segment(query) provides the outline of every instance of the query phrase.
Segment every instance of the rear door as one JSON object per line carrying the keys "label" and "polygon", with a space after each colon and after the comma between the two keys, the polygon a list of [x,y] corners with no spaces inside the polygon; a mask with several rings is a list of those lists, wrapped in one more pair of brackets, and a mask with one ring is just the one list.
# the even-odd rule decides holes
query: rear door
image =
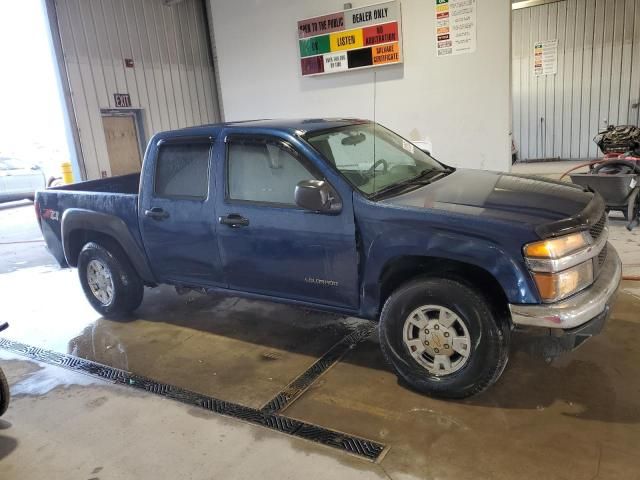
{"label": "rear door", "polygon": [[212,145],[210,137],[192,137],[178,140],[162,140],[150,148],[149,156],[156,159],[153,168],[144,172],[140,204],[141,229],[145,246],[153,272],[159,282],[192,286],[223,286],[224,282],[216,238],[217,229],[213,175],[214,170],[210,168]]}
{"label": "rear door", "polygon": [[308,158],[287,141],[274,137],[235,134],[226,137],[226,147],[219,145],[218,165],[223,167],[217,194],[218,239],[225,276],[229,288],[295,300],[355,309],[359,303],[358,286],[358,269],[355,228],[351,198],[343,198],[343,209],[338,215],[319,214],[299,208],[294,201],[294,191],[298,182],[315,178],[323,180],[323,175]]}

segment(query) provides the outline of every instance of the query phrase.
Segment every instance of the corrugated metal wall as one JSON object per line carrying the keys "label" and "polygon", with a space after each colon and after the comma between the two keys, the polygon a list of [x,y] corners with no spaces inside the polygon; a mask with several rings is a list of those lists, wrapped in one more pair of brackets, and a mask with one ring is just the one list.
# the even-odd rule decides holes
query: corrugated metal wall
{"label": "corrugated metal wall", "polygon": [[[133,108],[139,109],[143,118],[144,142],[158,131],[220,121],[213,65],[208,44],[209,40],[206,28],[206,14],[201,0],[188,0],[169,6],[160,0],[56,0],[55,4],[62,45],[87,178],[91,179],[110,174],[109,164],[100,111],[107,109],[116,109],[113,93],[130,93]],[[134,68],[126,68],[124,58],[134,59]]]}
{"label": "corrugated metal wall", "polygon": [[[601,154],[591,139],[608,124],[639,124],[639,110],[637,104],[640,100],[640,0],[565,0],[558,2],[512,11],[512,31],[513,135],[522,159],[547,158],[577,159],[596,158]],[[533,73],[533,46],[536,41],[558,39],[558,74],[536,77]]]}

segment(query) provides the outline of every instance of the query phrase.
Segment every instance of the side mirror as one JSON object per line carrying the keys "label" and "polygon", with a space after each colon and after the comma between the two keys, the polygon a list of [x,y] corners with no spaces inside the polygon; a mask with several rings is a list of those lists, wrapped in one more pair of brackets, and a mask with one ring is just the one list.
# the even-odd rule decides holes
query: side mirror
{"label": "side mirror", "polygon": [[326,182],[319,180],[305,180],[298,183],[295,189],[295,201],[297,205],[305,209],[320,213],[339,213],[342,208],[341,201],[335,191]]}

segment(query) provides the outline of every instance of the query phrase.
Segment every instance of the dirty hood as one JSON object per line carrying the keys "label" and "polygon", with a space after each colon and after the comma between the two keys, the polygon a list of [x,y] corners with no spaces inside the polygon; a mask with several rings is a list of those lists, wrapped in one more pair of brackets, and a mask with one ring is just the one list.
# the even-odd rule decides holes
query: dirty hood
{"label": "dirty hood", "polygon": [[579,187],[554,181],[548,181],[541,178],[477,170],[460,169],[431,184],[401,195],[385,199],[384,202],[399,206],[441,210],[477,216],[483,216],[508,221],[527,223],[535,226],[555,223],[572,218],[578,220],[594,197],[592,193]]}

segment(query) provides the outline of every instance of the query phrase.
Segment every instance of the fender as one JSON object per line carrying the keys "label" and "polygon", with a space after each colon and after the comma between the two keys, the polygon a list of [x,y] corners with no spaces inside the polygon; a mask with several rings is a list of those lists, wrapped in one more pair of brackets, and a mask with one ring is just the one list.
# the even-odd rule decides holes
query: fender
{"label": "fender", "polygon": [[425,242],[416,243],[417,233],[410,228],[402,231],[396,230],[393,235],[379,235],[372,241],[367,250],[366,268],[364,272],[362,290],[362,310],[368,317],[379,314],[380,290],[379,280],[384,269],[395,259],[405,256],[417,256],[451,260],[472,265],[485,271],[494,277],[511,303],[537,303],[538,299],[534,297],[535,288],[524,264],[517,261],[498,244],[486,238],[464,235],[449,231],[429,230],[420,232],[419,238]]}
{"label": "fender", "polygon": [[155,283],[155,279],[149,265],[146,257],[137,244],[124,221],[116,216],[84,209],[70,208],[63,213],[61,224],[61,232],[64,255],[69,266],[75,267],[77,263],[77,258],[71,258],[70,253],[71,249],[70,240],[72,232],[76,230],[89,230],[99,232],[111,237],[120,244],[137,272],[146,283]]}

